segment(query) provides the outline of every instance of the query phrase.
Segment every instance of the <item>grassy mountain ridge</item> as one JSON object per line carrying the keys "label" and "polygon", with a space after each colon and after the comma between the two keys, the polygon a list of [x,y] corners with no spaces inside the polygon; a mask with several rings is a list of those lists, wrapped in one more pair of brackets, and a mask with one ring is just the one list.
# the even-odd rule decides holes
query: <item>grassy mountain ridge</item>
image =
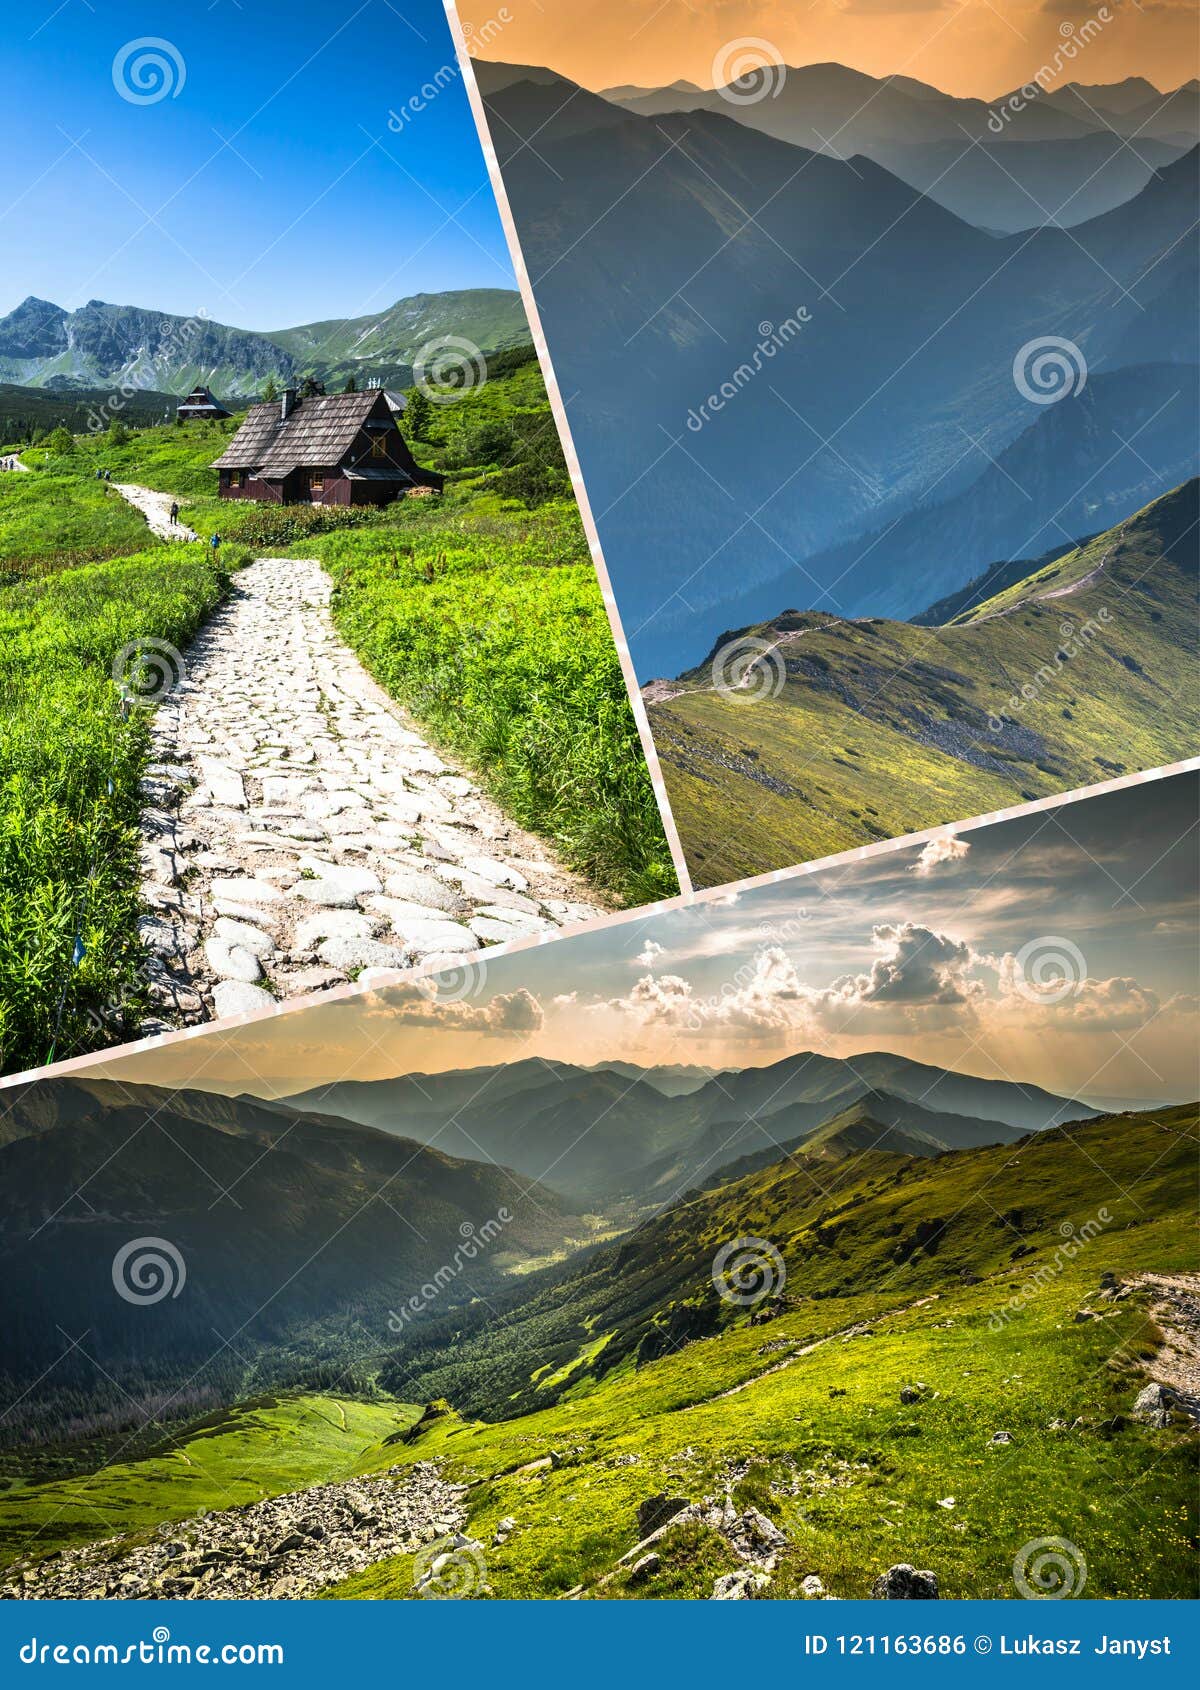
{"label": "grassy mountain ridge", "polygon": [[[762,639],[773,652],[762,664],[766,696],[747,703],[714,690],[710,666],[647,689],[649,712],[673,809],[698,883],[709,885],[1062,791],[1132,770],[1157,767],[1188,755],[1195,742],[1196,716],[1191,674],[1196,642],[1197,482],[1192,481],[937,628],[881,620],[849,621],[797,610],[722,637]],[[727,826],[729,814],[740,817],[735,837]]]}
{"label": "grassy mountain ridge", "polygon": [[[710,1278],[714,1256],[726,1240],[746,1236],[766,1240],[784,1256],[790,1306],[845,1300],[853,1319],[974,1278],[1029,1275],[1039,1265],[1035,1257],[1059,1241],[1058,1221],[1121,1197],[1105,1174],[1129,1173],[1128,1185],[1146,1175],[1150,1199],[1180,1217],[1188,1201],[1189,1158],[1195,1155],[1196,1107],[1182,1106],[1138,1116],[1111,1116],[1046,1130],[1013,1143],[919,1158],[866,1146],[863,1116],[832,1125],[830,1157],[799,1152],[752,1169],[739,1179],[685,1195],[618,1242],[590,1252],[583,1265],[555,1268],[496,1311],[469,1311],[454,1322],[455,1342],[436,1313],[419,1325],[383,1382],[452,1401],[464,1414],[508,1418],[529,1412],[551,1389],[527,1368],[532,1353],[549,1374],[573,1364],[553,1394],[570,1398],[588,1393],[615,1371],[626,1375],[696,1339],[710,1338],[737,1320],[739,1311],[719,1298]],[[1139,1184],[1138,1203],[1156,1213]],[[594,1353],[589,1348],[601,1334],[606,1343]]]}

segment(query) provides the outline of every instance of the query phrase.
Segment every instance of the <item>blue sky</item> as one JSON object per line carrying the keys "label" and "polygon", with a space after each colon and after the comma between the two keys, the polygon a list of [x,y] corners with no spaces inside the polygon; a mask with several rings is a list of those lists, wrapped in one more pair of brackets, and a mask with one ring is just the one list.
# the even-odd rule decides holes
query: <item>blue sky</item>
{"label": "blue sky", "polygon": [[[264,329],[378,310],[409,294],[455,288],[513,286],[511,268],[441,0],[154,0],[32,0],[6,24],[0,79],[4,166],[0,192],[0,314],[32,293],[72,309],[95,297]],[[121,97],[113,64],[131,42],[166,39],[171,93],[148,104]],[[133,93],[156,92],[162,82],[136,83],[137,52],[129,57]],[[419,112],[411,102],[427,82],[438,90]]]}

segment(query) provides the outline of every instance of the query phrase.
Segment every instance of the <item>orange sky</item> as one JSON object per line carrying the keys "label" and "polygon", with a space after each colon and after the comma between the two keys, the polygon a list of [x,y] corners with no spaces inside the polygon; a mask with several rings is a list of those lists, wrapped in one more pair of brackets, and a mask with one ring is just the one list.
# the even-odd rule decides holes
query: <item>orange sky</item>
{"label": "orange sky", "polygon": [[954,94],[992,98],[1030,79],[1038,68],[1053,59],[1067,25],[1098,19],[1104,26],[1066,68],[1061,80],[1103,84],[1139,73],[1165,92],[1197,73],[1197,4],[1190,0],[1098,0],[826,0],[644,0],[505,0],[504,6],[469,9],[464,0],[459,15],[475,32],[474,52],[487,59],[548,66],[594,89],[625,83],[659,86],[683,77],[705,87],[713,86],[712,64],[721,47],[745,37],[768,42],[785,64],[801,65],[833,60],[875,75],[906,74]]}

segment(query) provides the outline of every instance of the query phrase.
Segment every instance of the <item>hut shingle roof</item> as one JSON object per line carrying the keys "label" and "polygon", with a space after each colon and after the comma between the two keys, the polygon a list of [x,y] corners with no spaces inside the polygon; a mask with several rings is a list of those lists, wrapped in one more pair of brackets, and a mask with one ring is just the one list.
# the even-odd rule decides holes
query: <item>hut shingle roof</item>
{"label": "hut shingle roof", "polygon": [[276,401],[253,406],[233,440],[211,467],[256,470],[264,477],[284,476],[296,467],[324,467],[336,465],[351,446],[381,394],[375,390],[346,394],[316,395],[298,400],[286,421],[281,420],[281,405]]}

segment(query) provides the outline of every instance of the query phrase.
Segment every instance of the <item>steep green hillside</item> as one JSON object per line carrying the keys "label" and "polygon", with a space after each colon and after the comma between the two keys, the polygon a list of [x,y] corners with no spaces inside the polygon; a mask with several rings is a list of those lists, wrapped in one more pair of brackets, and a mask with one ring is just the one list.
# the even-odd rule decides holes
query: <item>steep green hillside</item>
{"label": "steep green hillside", "polygon": [[[673,808],[694,875],[701,884],[715,884],[1177,760],[1194,749],[1197,719],[1193,674],[1196,648],[1197,483],[1192,481],[937,629],[877,620],[845,622],[823,614],[788,611],[773,621],[722,636],[708,662],[673,681],[646,689],[651,719]],[[762,642],[743,689],[715,690],[712,661],[722,647],[745,640]]]}
{"label": "steep green hillside", "polygon": [[138,1459],[121,1459],[121,1442],[114,1445],[118,1457],[93,1473],[49,1479],[29,1488],[18,1482],[12,1458],[0,1465],[0,1565],[18,1557],[27,1546],[39,1553],[95,1538],[98,1520],[118,1519],[122,1530],[135,1536],[162,1522],[256,1502],[261,1498],[354,1476],[367,1450],[415,1422],[420,1410],[391,1400],[366,1401],[334,1394],[258,1398],[191,1424],[178,1438],[160,1434],[158,1448]]}
{"label": "steep green hillside", "polygon": [[344,320],[336,319],[268,333],[268,338],[286,352],[299,369],[318,371],[334,381],[365,369],[409,371],[424,346],[445,335],[464,339],[485,353],[528,343],[531,334],[519,293],[510,289],[473,289],[434,294],[421,294],[401,300],[383,312]]}
{"label": "steep green hillside", "polygon": [[[1196,1441],[1181,1413],[1159,1428],[1129,1413],[1163,1342],[1140,1276],[1194,1271],[1195,1109],[1172,1108],[1049,1131],[1012,1146],[920,1161],[878,1152],[838,1163],[780,1162],[718,1191],[695,1195],[546,1288],[423,1332],[426,1348],[396,1353],[403,1398],[438,1397],[420,1421],[394,1401],[354,1405],[343,1396],[262,1405],[192,1428],[150,1459],[67,1480],[42,1477],[33,1462],[0,1503],[0,1529],[9,1559],[37,1532],[36,1553],[181,1516],[184,1504],[225,1507],[326,1474],[384,1472],[435,1460],[468,1485],[466,1530],[479,1542],[474,1594],[504,1597],[708,1597],[715,1577],[742,1565],[720,1516],[756,1508],[778,1533],[767,1598],[793,1597],[813,1574],[833,1596],[863,1597],[886,1567],[902,1561],[935,1571],[943,1597],[1014,1597],[1013,1560],[1038,1539],[1064,1537],[1086,1563],[1088,1596],[1185,1597],[1191,1593]],[[727,1242],[750,1236],[765,1240],[769,1296],[756,1306],[722,1301],[713,1285],[713,1257]],[[645,1534],[638,1507],[661,1494],[704,1507],[656,1543],[661,1565],[636,1581],[620,1562]],[[405,1599],[414,1596],[414,1559],[401,1554],[354,1573],[331,1592],[335,1597]],[[354,1430],[349,1446],[337,1435],[342,1412]],[[218,1437],[211,1462],[199,1434]],[[231,1493],[215,1503],[216,1477]]]}

